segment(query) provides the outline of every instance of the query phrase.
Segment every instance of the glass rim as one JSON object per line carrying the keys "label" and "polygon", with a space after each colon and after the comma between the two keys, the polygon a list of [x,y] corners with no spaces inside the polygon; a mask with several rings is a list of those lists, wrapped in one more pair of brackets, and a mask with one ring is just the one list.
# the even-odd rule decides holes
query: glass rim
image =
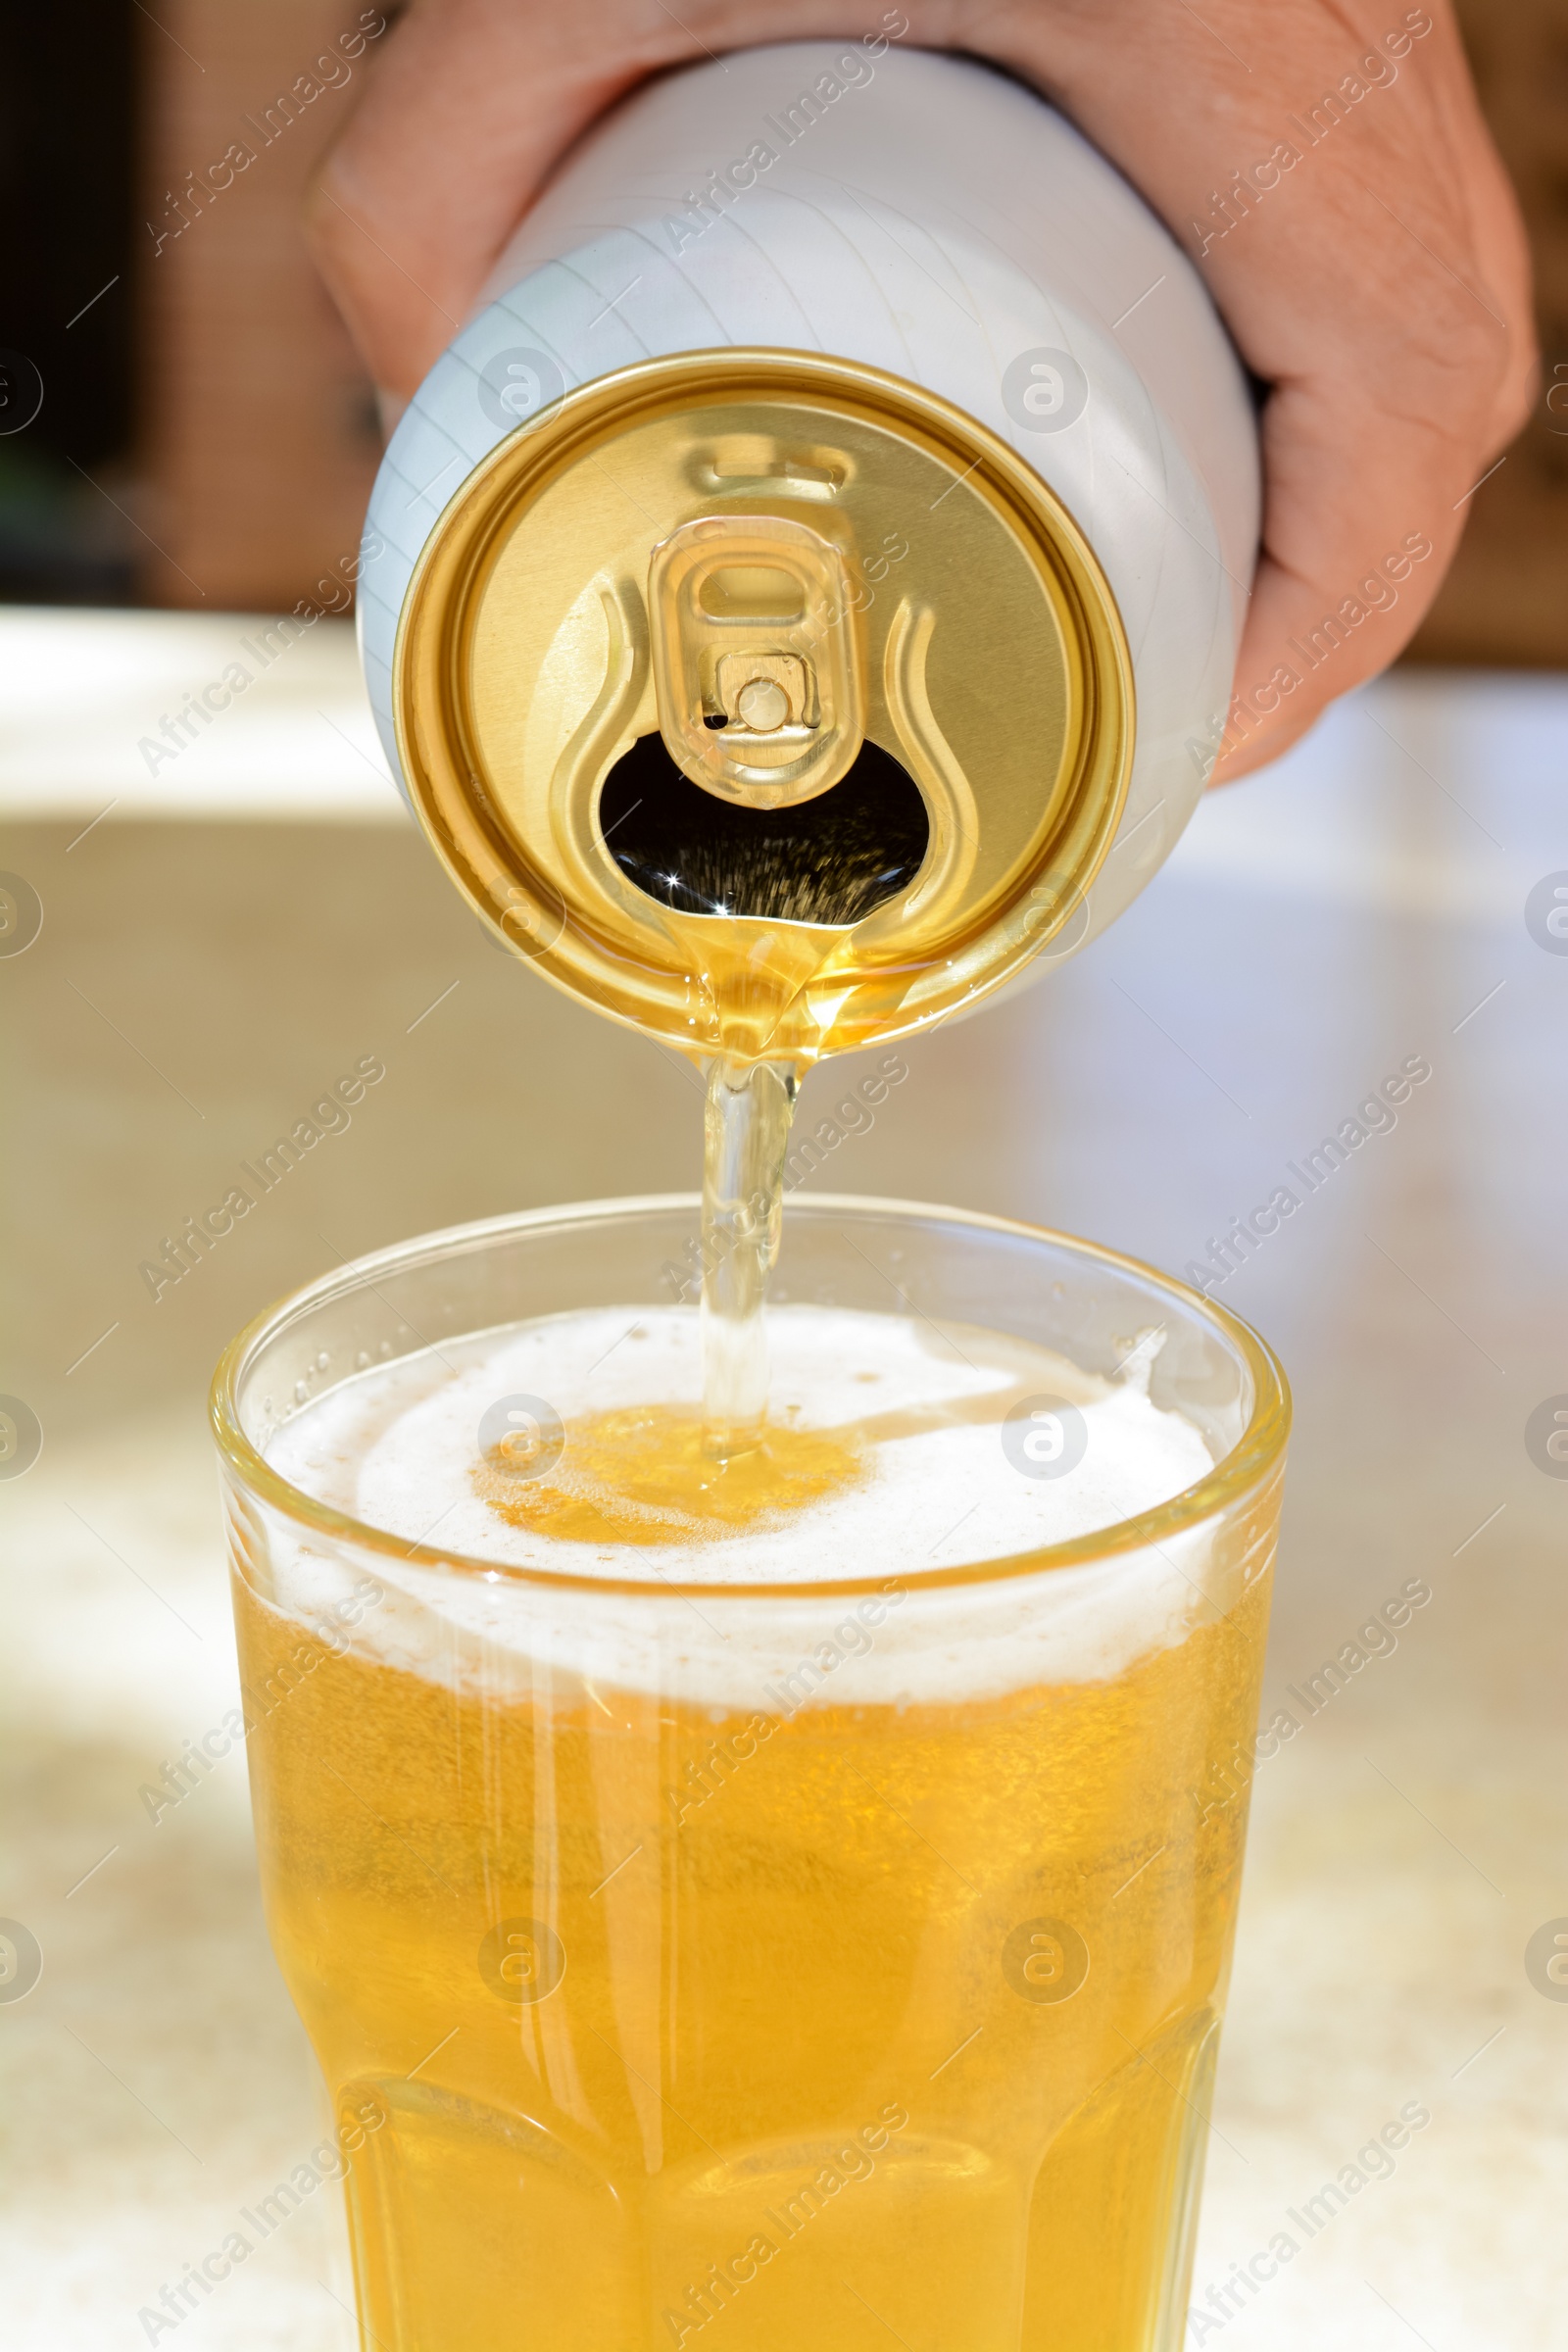
{"label": "glass rim", "polygon": [[[209,1392],[210,1420],[220,1456],[248,1492],[308,1530],[372,1553],[466,1574],[608,1598],[796,1602],[877,1593],[887,1585],[887,1574],[782,1582],[620,1577],[509,1563],[396,1536],[314,1497],[284,1479],[246,1435],[238,1411],[238,1388],[255,1353],[288,1324],[340,1292],[514,1235],[680,1210],[700,1210],[701,1195],[671,1192],[545,1206],[449,1227],[363,1254],[275,1300],[237,1332],[219,1360]],[[969,1210],[886,1197],[825,1194],[784,1203],[785,1220],[845,1215],[917,1219],[1053,1245],[1147,1283],[1203,1316],[1240,1354],[1253,1383],[1252,1409],[1241,1438],[1203,1477],[1150,1510],[1061,1543],[975,1562],[900,1573],[905,1590],[923,1592],[1092,1564],[1159,1544],[1210,1520],[1257,1487],[1277,1467],[1289,1435],[1292,1413],[1289,1384],[1274,1351],[1247,1322],[1192,1287],[1128,1254],[1052,1228]]]}

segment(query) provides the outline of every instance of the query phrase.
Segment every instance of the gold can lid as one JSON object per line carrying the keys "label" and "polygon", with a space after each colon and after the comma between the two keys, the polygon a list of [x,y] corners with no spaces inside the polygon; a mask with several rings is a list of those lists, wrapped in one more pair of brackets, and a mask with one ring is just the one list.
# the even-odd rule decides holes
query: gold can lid
{"label": "gold can lid", "polygon": [[1005,444],[949,403],[870,368],[807,355],[728,349],[646,362],[572,391],[491,451],[445,509],[416,565],[399,626],[392,694],[403,771],[421,822],[456,882],[490,925],[554,983],[600,1009],[689,1051],[807,1060],[927,1026],[1004,985],[1076,914],[1113,840],[1126,790],[1135,731],[1131,660],[1116,604],[1088,541],[1052,491]]}

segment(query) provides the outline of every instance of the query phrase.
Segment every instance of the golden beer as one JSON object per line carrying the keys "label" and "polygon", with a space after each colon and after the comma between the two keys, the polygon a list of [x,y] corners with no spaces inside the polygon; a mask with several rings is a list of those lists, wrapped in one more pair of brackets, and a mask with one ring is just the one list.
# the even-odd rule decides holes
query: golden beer
{"label": "golden beer", "polygon": [[[1106,1686],[1033,1689],[991,1702],[913,1709],[825,1707],[794,1718],[676,1710],[621,1690],[562,1709],[460,1700],[416,1676],[327,1653],[252,1735],[273,1942],[328,2081],[344,2104],[375,2095],[389,2117],[350,2175],[354,2240],[368,2341],[412,2352],[540,2344],[555,2352],[642,2352],[711,2336],[749,2352],[858,2352],[886,2325],[931,2352],[1131,2352],[1155,2340],[1176,2203],[1196,2171],[1242,1859],[1239,1806],[1196,1817],[1192,1791],[1253,1727],[1267,1583],[1259,1578],[1229,1615]],[[240,1624],[248,1690],[284,1681],[299,1635],[242,1594]]]}
{"label": "golden beer", "polygon": [[[942,1530],[873,1582],[854,1557],[799,1557],[787,1582],[737,1589],[718,1539],[700,1580],[669,1592],[606,1519],[553,1544],[574,1574],[540,1609],[537,1646],[502,1624],[523,1572],[475,1562],[366,1531],[268,1480],[254,1456],[235,1485],[236,1604],[259,1836],[273,1944],[336,2102],[385,2111],[346,2183],[365,2343],[391,2352],[631,2352],[712,2343],[742,2352],[857,2352],[891,2332],[916,2352],[1142,2352],[1178,2342],[1212,2066],[1237,1900],[1245,1811],[1223,1770],[1255,1726],[1285,1404],[1263,1351],[1216,1309],[1137,1274],[1200,1348],[1210,1410],[1225,1348],[1238,1363],[1234,1446],[1139,1550],[1117,1527],[1029,1559],[931,1567]],[[1165,1592],[1143,1631],[1124,1605],[1102,1673],[1081,1643],[1060,1679],[1032,1676],[1024,1638],[1015,1688],[973,1665],[1006,1647],[1009,1578],[1050,1610],[1054,1589],[1098,1608],[1096,1579],[1144,1578],[1143,1560]],[[311,1317],[249,1349],[314,1365],[368,1354],[380,1317],[431,1329],[430,1301],[370,1266],[318,1287],[338,1343],[311,1349]],[[656,1607],[662,1668],[614,1678],[570,1662],[570,1624],[598,1619],[620,1642]],[[335,1567],[334,1601],[302,1608],[276,1566],[282,1555]],[[899,1262],[919,1296],[919,1252],[1009,1230],[953,1218],[944,1239],[909,1237]],[[762,1672],[745,1611],[796,1611]],[[610,1234],[599,1278],[637,1305],[621,1239]],[[875,1254],[866,1204],[832,1211]],[[843,1256],[814,1203],[809,1248]],[[783,1558],[790,1527],[765,1497],[761,1509]],[[702,1662],[733,1651],[728,1697]],[[1112,1298],[1103,1313],[1125,1344],[1130,1316]],[[676,1479],[660,1507],[689,1509]],[[279,1387],[264,1359],[249,1386]]]}

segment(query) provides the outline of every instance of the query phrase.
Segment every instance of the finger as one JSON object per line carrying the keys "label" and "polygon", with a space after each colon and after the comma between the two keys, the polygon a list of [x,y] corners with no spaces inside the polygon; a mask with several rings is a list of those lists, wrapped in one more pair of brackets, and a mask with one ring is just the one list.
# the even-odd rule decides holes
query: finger
{"label": "finger", "polygon": [[[683,0],[677,14],[660,0],[562,0],[553,8],[503,0],[417,0],[383,45],[359,107],[325,163],[306,215],[312,250],[380,387],[405,401],[465,319],[505,244],[564,154],[606,108],[648,76],[671,66],[700,64],[735,48],[833,34],[842,29],[841,0]],[[925,36],[936,43],[949,36],[934,25]]]}
{"label": "finger", "polygon": [[[1200,16],[1179,4],[1153,14],[1138,77],[1107,74],[1104,40],[1132,26],[1112,0],[1049,44],[1054,91],[1158,209],[1201,270],[1249,368],[1271,388],[1262,419],[1265,490],[1260,560],[1250,594],[1217,776],[1236,776],[1285,748],[1335,696],[1379,670],[1402,649],[1434,596],[1480,480],[1522,416],[1532,368],[1526,270],[1517,215],[1476,109],[1457,40],[1435,7],[1407,12],[1399,28],[1374,41],[1354,28],[1351,6],[1302,5],[1278,13],[1262,45],[1256,10],[1237,0],[1210,0]],[[1036,79],[1046,78],[1043,60],[1017,59]]]}
{"label": "finger", "polygon": [[651,25],[628,47],[583,37],[582,13],[567,6],[556,12],[490,5],[416,8],[393,29],[357,112],[326,161],[308,208],[307,228],[316,259],[380,387],[405,401],[466,318],[492,265],[561,152],[629,85],[692,46],[672,19]]}
{"label": "finger", "polygon": [[[1482,484],[1506,457],[1498,442],[1523,420],[1533,369],[1525,307],[1447,262],[1438,248],[1439,225],[1388,214],[1375,187],[1357,182],[1344,193],[1357,226],[1361,287],[1338,307],[1306,300],[1291,315],[1274,315],[1271,295],[1250,286],[1232,302],[1242,347],[1254,366],[1269,352],[1274,385],[1262,417],[1265,493],[1261,551],[1247,614],[1216,782],[1231,780],[1276,756],[1305,731],[1332,699],[1381,671],[1403,650],[1435,598]],[[1300,289],[1304,274],[1298,253],[1280,261],[1282,280]]]}
{"label": "finger", "polygon": [[1230,780],[1275,757],[1309,727],[1330,701],[1385,668],[1403,649],[1434,598],[1475,494],[1480,431],[1456,435],[1392,411],[1338,375],[1320,375],[1275,388],[1264,418],[1265,497],[1263,543],[1247,614],[1214,782]]}
{"label": "finger", "polygon": [[1532,407],[1539,358],[1533,326],[1533,276],[1530,251],[1519,202],[1484,118],[1456,24],[1441,0],[1432,41],[1445,69],[1436,93],[1449,153],[1465,157],[1462,178],[1469,202],[1475,284],[1491,291],[1497,311],[1508,324],[1512,338],[1509,362],[1500,378],[1487,444],[1487,455],[1497,456],[1525,425]]}
{"label": "finger", "polygon": [[[1268,152],[1284,117],[1297,122],[1304,151],[1299,178],[1203,245],[1202,265],[1248,365],[1274,387],[1263,421],[1267,482],[1262,558],[1250,597],[1221,774],[1236,774],[1286,746],[1331,698],[1394,658],[1429,605],[1479,477],[1521,413],[1530,368],[1524,260],[1516,211],[1478,115],[1452,25],[1418,10],[1425,49],[1388,35],[1362,112],[1319,140],[1293,113],[1343,76],[1353,1],[1295,0],[1252,62],[1258,19],[1247,0],[1211,0],[1204,12],[1110,0],[1091,14],[1048,5],[1010,23],[914,6],[913,38],[989,49],[1061,102],[1135,180],[1191,250],[1190,229],[1211,206],[1217,157]],[[811,33],[821,0],[791,0],[792,22],[778,22],[782,0],[689,0],[679,20],[658,0],[585,0],[548,20],[505,0],[419,0],[383,54],[366,101],[325,172],[314,219],[322,264],[382,385],[408,395],[470,308],[489,269],[564,146],[615,96],[656,68],[737,45]],[[1124,71],[1133,36],[1141,70]]]}

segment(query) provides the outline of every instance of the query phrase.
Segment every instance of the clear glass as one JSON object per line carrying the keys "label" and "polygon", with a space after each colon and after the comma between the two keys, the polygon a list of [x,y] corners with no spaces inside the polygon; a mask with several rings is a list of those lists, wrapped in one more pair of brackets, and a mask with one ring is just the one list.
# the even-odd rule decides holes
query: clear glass
{"label": "clear glass", "polygon": [[1218,2025],[1235,1919],[1289,1406],[1270,1351],[1225,1310],[1136,1263],[1050,1232],[907,1203],[792,1200],[771,1295],[1014,1333],[1110,1376],[1150,1325],[1164,1329],[1150,1393],[1202,1429],[1214,1471],[1160,1508],[1068,1544],[955,1569],[911,1557],[893,1580],[815,1560],[816,1582],[763,1587],[525,1574],[395,1540],[294,1492],[264,1458],[272,1432],[312,1397],[381,1363],[521,1320],[591,1306],[669,1306],[692,1263],[696,1200],[610,1202],[536,1213],[428,1237],[346,1267],[265,1315],[230,1347],[213,1390],[229,1518],[252,1787],[270,1935],[338,2116],[364,2346],[386,2352],[645,2352],[715,2339],[739,2352],[860,2352],[892,2335],[923,2352],[1173,2352],[1181,2337]]}

